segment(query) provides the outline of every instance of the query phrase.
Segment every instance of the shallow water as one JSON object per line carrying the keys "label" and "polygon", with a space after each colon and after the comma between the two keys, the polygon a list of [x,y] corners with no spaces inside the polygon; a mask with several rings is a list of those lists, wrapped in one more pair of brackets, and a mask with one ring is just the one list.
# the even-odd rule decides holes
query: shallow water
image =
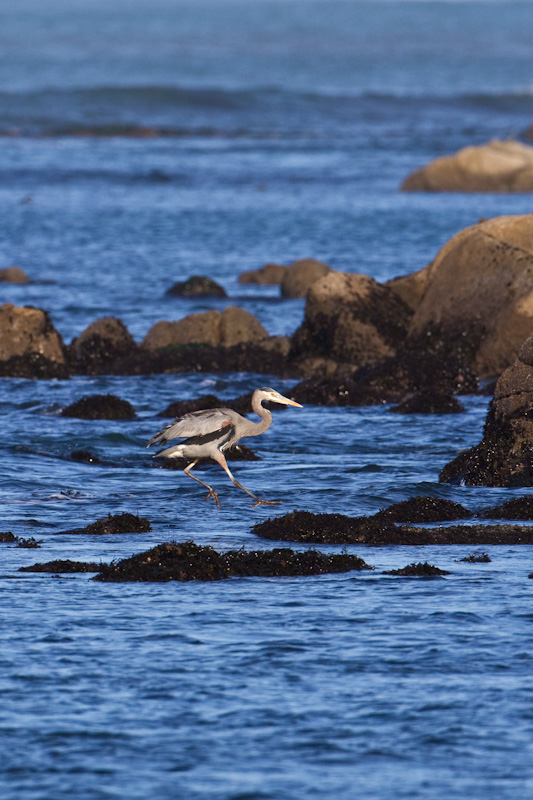
{"label": "shallow water", "polygon": [[[459,451],[479,441],[489,398],[463,397],[465,414],[437,417],[390,415],[388,407],[288,409],[275,415],[271,430],[250,444],[261,460],[231,465],[241,483],[282,505],[254,509],[216,465],[201,473],[220,492],[222,510],[204,502],[204,490],[181,473],[158,468],[144,444],[166,422],[156,416],[169,402],[214,392],[226,401],[264,384],[288,392],[293,384],[270,375],[191,375],[75,377],[68,381],[1,380],[0,401],[3,426],[0,465],[1,529],[43,541],[39,550],[0,544],[3,648],[0,653],[0,787],[5,800],[98,800],[106,798],[343,798],[470,798],[508,800],[530,796],[533,789],[531,547],[488,547],[490,564],[458,562],[475,549],[464,547],[348,547],[376,567],[375,571],[309,578],[235,579],[213,584],[116,585],[90,582],[90,576],[19,573],[17,567],[58,558],[110,561],[170,540],[191,540],[220,548],[272,548],[250,532],[254,522],[295,509],[360,515],[419,494],[448,497],[475,511],[529,491],[438,484],[439,470]],[[431,158],[494,137],[521,137],[533,119],[530,69],[532,8],[529,3],[377,3],[303,1],[102,3],[9,1],[0,30],[0,266],[18,262],[36,281],[28,286],[0,285],[0,300],[46,308],[67,342],[100,315],[119,315],[138,341],[155,321],[232,303],[253,311],[271,333],[291,333],[302,320],[304,301],[280,301],[276,287],[239,286],[240,271],[307,256],[382,280],[423,267],[453,233],[483,217],[531,211],[531,196],[401,194],[397,189],[408,172]],[[60,417],[61,408],[84,395],[108,391],[132,402],[138,414],[133,422],[88,421]],[[153,532],[109,537],[70,536],[61,532],[123,510],[149,517]],[[188,302],[163,295],[170,285],[193,274],[207,274],[223,284],[231,299]],[[406,579],[381,574],[415,561],[427,561],[451,572],[446,578]],[[73,463],[71,451],[92,450],[104,464]]]}

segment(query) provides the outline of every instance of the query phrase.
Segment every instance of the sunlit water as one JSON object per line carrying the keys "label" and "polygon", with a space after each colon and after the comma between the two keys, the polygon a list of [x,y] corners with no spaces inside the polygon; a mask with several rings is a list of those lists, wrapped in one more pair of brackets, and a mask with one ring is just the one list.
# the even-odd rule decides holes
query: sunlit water
{"label": "sunlit water", "polygon": [[[361,515],[420,494],[451,498],[476,511],[527,491],[439,485],[438,472],[459,451],[479,441],[489,398],[464,397],[465,414],[439,417],[391,415],[387,407],[288,409],[275,415],[271,431],[249,442],[261,460],[231,465],[242,484],[282,505],[255,509],[215,465],[203,473],[219,492],[222,510],[205,502],[203,489],[180,472],[157,468],[144,444],[166,422],[156,415],[172,401],[214,392],[226,401],[265,383],[287,392],[294,383],[271,376],[195,374],[37,381],[1,379],[2,434],[0,469],[1,529],[43,541],[39,550],[2,544],[0,668],[1,796],[7,800],[98,800],[108,798],[228,800],[326,798],[522,800],[533,793],[533,615],[531,604],[533,557],[530,547],[488,547],[491,563],[460,563],[473,547],[350,547],[376,570],[313,578],[235,579],[213,584],[102,584],[82,575],[19,574],[17,567],[59,558],[109,562],[166,541],[191,539],[220,549],[274,547],[250,533],[254,522],[295,509]],[[1,28],[0,266],[18,262],[36,281],[28,286],[1,285],[1,300],[46,308],[67,342],[100,315],[117,315],[139,341],[154,322],[230,303],[252,310],[271,333],[291,333],[302,320],[304,301],[280,301],[276,287],[240,286],[238,273],[265,263],[312,256],[343,270],[385,279],[422,268],[453,233],[483,217],[531,211],[531,196],[401,194],[397,188],[410,169],[467,144],[522,135],[533,120],[530,67],[533,8],[529,3],[214,2],[96,3],[8,1]],[[134,422],[87,421],[60,417],[61,408],[84,395],[108,392],[130,400],[138,413]],[[70,536],[62,532],[123,510],[149,517],[152,533],[108,537]],[[164,297],[168,286],[192,274],[210,275],[227,289],[230,300],[184,301]],[[415,561],[427,561],[451,572],[442,579],[404,579],[382,573]],[[97,454],[102,465],[75,463],[68,456],[81,448]],[[130,137],[143,126],[157,131],[153,138]]]}

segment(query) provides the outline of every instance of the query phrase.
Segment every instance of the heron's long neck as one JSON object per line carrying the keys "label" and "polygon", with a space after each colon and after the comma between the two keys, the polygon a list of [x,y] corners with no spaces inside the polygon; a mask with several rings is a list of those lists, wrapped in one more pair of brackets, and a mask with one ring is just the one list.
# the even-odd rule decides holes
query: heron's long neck
{"label": "heron's long neck", "polygon": [[257,423],[253,422],[253,432],[247,435],[252,435],[252,436],[261,434],[269,428],[272,422],[272,415],[270,411],[262,406],[262,398],[253,396],[252,399],[252,409],[257,415],[261,417],[261,421]]}

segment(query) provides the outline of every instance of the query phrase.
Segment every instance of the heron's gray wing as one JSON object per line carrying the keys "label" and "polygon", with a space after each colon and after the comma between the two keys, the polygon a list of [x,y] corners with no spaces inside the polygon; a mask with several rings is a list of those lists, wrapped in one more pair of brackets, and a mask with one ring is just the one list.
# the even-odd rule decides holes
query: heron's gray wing
{"label": "heron's gray wing", "polygon": [[236,419],[239,415],[234,410],[223,408],[216,408],[197,411],[186,414],[161,430],[149,442],[147,447],[157,442],[165,443],[176,438],[187,438],[207,435],[220,431],[229,426],[235,425]]}

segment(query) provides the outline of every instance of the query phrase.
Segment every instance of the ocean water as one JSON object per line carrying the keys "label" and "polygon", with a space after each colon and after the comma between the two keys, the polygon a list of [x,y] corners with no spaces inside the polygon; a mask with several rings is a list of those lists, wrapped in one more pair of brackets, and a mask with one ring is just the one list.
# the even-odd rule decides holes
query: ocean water
{"label": "ocean water", "polygon": [[[274,547],[250,533],[254,522],[295,508],[360,515],[421,493],[454,499],[475,511],[529,491],[439,485],[438,472],[457,452],[479,441],[489,398],[464,397],[465,413],[448,417],[398,416],[383,407],[286,409],[252,446],[261,459],[233,466],[243,484],[282,505],[254,509],[216,465],[203,473],[220,494],[222,510],[204,502],[204,490],[179,472],[155,468],[145,442],[166,422],[156,416],[171,401],[215,392],[226,401],[265,383],[288,392],[294,381],[243,373],[71,378],[67,381],[1,380],[0,529],[41,540],[40,550],[1,544],[0,795],[7,800],[175,800],[430,799],[520,800],[533,794],[533,614],[531,605],[533,554],[530,547],[488,547],[491,563],[460,563],[473,547],[349,548],[375,567],[375,571],[308,578],[236,579],[214,584],[98,584],[87,575],[20,574],[18,567],[59,558],[109,562],[166,541],[190,539],[222,549]],[[281,301],[276,287],[240,286],[240,271],[311,256],[339,269],[385,279],[424,267],[453,234],[482,217],[531,212],[532,195],[403,195],[398,188],[406,174],[434,157],[495,138],[522,139],[533,120],[533,5],[528,2],[346,2],[342,0],[113,0],[3,0],[0,24],[0,267],[19,263],[35,281],[27,286],[0,284],[0,301],[45,308],[67,342],[104,314],[119,316],[139,341],[155,321],[233,303],[254,312],[272,334],[293,332],[303,317],[304,301]],[[84,395],[107,391],[131,401],[138,415],[133,422],[87,421],[60,417],[61,408]],[[62,532],[123,510],[149,517],[152,533],[104,537],[70,536]],[[170,285],[193,274],[209,275],[227,288],[229,300],[186,301],[164,296]],[[451,572],[442,579],[402,579],[383,575],[383,570],[427,560]],[[73,463],[69,453],[82,448],[96,453],[102,464]]]}

